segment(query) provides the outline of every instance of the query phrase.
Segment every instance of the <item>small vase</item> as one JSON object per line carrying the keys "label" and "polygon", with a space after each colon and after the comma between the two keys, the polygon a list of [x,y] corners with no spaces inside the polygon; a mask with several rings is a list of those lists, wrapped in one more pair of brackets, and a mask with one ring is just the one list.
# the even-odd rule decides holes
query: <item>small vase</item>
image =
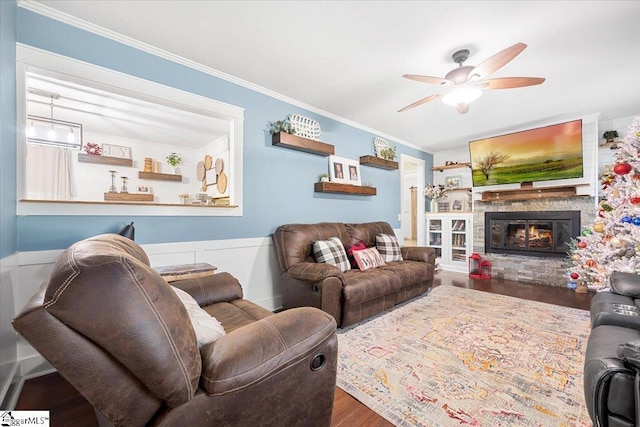
{"label": "small vase", "polygon": [[438,212],[438,206],[437,199],[431,199],[430,206],[430,212]]}

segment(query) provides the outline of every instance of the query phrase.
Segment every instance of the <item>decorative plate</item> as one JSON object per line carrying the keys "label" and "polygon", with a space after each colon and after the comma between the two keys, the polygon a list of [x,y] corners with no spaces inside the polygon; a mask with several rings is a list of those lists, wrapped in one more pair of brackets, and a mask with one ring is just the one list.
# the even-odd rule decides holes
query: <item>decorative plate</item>
{"label": "decorative plate", "polygon": [[385,149],[390,148],[390,144],[387,140],[380,137],[375,137],[373,142],[374,152],[377,157],[381,157],[380,154],[383,149]]}
{"label": "decorative plate", "polygon": [[212,158],[210,155],[206,155],[205,158],[204,163],[206,170],[207,170],[211,169],[212,165]]}
{"label": "decorative plate", "polygon": [[197,165],[197,179],[198,181],[202,181],[205,180],[206,172],[205,165],[203,161],[199,161]]}
{"label": "decorative plate", "polygon": [[227,178],[226,174],[222,173],[217,177],[217,187],[218,191],[222,194],[226,191],[227,187]]}
{"label": "decorative plate", "polygon": [[215,161],[215,165],[214,166],[216,174],[219,175],[223,172],[224,168],[224,162],[221,158],[217,158]]}
{"label": "decorative plate", "polygon": [[310,118],[296,114],[291,114],[289,117],[291,124],[296,131],[296,135],[302,137],[319,141],[321,140],[321,130],[320,126],[318,122]]}

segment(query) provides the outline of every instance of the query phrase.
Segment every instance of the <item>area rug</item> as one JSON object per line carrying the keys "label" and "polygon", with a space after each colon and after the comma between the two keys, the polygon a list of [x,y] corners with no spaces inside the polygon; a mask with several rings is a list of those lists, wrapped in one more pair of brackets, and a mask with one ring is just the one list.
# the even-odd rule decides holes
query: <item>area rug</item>
{"label": "area rug", "polygon": [[569,308],[450,286],[439,286],[426,295],[369,320],[345,329],[339,332],[338,386],[396,426],[562,426],[592,426],[584,402],[582,376],[585,350],[590,329],[588,311]]}

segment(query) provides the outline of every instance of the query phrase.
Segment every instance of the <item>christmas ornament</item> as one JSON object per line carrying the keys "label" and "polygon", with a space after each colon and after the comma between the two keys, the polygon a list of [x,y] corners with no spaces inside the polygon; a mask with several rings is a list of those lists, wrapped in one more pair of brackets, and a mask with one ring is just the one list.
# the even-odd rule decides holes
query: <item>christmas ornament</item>
{"label": "christmas ornament", "polygon": [[620,222],[626,223],[630,223],[632,222],[632,218],[629,216],[623,216],[620,220],[622,221]]}
{"label": "christmas ornament", "polygon": [[585,229],[582,231],[582,235],[584,236],[588,236],[592,234],[591,230],[587,229]]}
{"label": "christmas ornament", "polygon": [[577,286],[576,282],[570,281],[567,286],[570,289],[576,289],[577,287]]}
{"label": "christmas ornament", "polygon": [[574,272],[573,271],[570,275],[571,278],[575,280],[578,279],[579,275],[578,273]]}
{"label": "christmas ornament", "polygon": [[632,221],[634,225],[639,226],[640,224],[640,217],[634,217]]}
{"label": "christmas ornament", "polygon": [[630,203],[635,205],[640,204],[640,197],[636,196],[629,198]]}
{"label": "christmas ornament", "polygon": [[[620,247],[624,246],[624,243],[620,238],[616,237],[612,237],[610,240],[610,244],[614,247]],[[585,245],[586,247],[586,244]]]}
{"label": "christmas ornament", "polygon": [[589,259],[588,261],[587,259],[586,265],[589,267],[595,267],[597,265],[596,261],[592,260],[594,259]]}
{"label": "christmas ornament", "polygon": [[595,223],[593,226],[593,230],[596,232],[600,233],[603,232],[604,228],[604,224],[602,223]]}
{"label": "christmas ornament", "polygon": [[576,261],[580,261],[580,255],[576,253],[577,254],[573,254],[571,258],[572,260],[578,262]]}
{"label": "christmas ornament", "polygon": [[628,173],[632,170],[632,166],[628,163],[624,162],[626,163],[619,163],[614,166],[613,169],[614,172],[619,175],[623,175]]}
{"label": "christmas ornament", "polygon": [[587,247],[587,243],[583,241],[580,241],[577,243],[577,247],[583,249]]}

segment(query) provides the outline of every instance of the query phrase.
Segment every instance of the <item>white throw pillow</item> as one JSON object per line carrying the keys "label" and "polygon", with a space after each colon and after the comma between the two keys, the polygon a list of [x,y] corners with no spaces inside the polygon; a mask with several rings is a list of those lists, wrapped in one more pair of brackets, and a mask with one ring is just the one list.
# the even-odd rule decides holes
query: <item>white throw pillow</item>
{"label": "white throw pillow", "polygon": [[210,315],[198,305],[197,301],[189,294],[181,289],[171,286],[174,291],[185,307],[191,320],[198,342],[198,347],[201,348],[210,343],[227,334],[219,321],[214,317]]}

